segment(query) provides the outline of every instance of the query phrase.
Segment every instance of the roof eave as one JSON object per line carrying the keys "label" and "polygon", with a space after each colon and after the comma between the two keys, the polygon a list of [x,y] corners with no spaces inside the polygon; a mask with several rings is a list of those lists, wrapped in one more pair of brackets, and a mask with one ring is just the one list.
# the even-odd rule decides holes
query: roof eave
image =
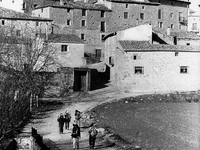
{"label": "roof eave", "polygon": [[26,20],[39,21],[46,21],[49,22],[54,20],[48,19],[44,19],[30,18],[19,18],[5,17],[0,17],[0,19],[14,20]]}

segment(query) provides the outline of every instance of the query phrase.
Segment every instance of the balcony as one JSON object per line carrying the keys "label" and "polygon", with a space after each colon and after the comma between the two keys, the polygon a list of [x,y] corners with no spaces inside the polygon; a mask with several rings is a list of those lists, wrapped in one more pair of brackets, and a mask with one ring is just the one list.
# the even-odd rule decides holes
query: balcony
{"label": "balcony", "polygon": [[86,64],[92,64],[101,62],[101,57],[97,57],[97,55],[96,54],[86,53],[85,52],[84,57],[86,60]]}
{"label": "balcony", "polygon": [[186,19],[184,18],[186,17],[179,17],[179,23],[182,25],[187,26],[188,24],[188,20]]}

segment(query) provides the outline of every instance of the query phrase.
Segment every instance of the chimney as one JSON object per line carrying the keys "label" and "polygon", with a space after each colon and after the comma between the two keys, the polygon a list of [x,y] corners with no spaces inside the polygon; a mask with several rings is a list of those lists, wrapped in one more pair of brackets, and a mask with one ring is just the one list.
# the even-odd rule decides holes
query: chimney
{"label": "chimney", "polygon": [[60,0],[60,5],[63,6],[64,4],[63,0]]}
{"label": "chimney", "polygon": [[170,27],[168,27],[167,30],[167,35],[170,35]]}

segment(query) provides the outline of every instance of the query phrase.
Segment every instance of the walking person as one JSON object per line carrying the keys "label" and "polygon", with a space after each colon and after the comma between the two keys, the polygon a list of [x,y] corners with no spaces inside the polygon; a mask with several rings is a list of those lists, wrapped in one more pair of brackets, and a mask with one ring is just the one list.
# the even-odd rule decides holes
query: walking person
{"label": "walking person", "polygon": [[71,137],[72,135],[73,149],[74,150],[75,149],[79,149],[79,144],[80,132],[80,128],[77,124],[73,124],[72,132]]}
{"label": "walking person", "polygon": [[71,116],[69,112],[67,111],[66,111],[64,116],[65,120],[65,129],[68,130],[69,130],[69,124],[71,120]]}
{"label": "walking person", "polygon": [[80,124],[81,112],[77,110],[75,110],[75,119],[76,123],[80,128]]}
{"label": "walking person", "polygon": [[63,129],[65,120],[63,114],[61,113],[57,120],[59,125],[59,133],[62,134],[63,134]]}
{"label": "walking person", "polygon": [[97,128],[96,130],[95,124],[92,123],[90,127],[88,132],[89,134],[89,143],[90,149],[94,149],[96,137],[98,133]]}

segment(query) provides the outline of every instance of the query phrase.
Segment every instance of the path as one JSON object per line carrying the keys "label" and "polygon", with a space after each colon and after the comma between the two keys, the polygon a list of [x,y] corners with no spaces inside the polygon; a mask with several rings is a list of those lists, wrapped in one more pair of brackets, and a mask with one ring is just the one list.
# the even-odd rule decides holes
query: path
{"label": "path", "polygon": [[[121,98],[138,95],[142,94],[140,93],[133,93],[135,94],[129,93],[123,93],[121,92],[116,88],[111,85],[107,87],[102,89],[91,91],[85,96],[78,96],[72,97],[74,102],[74,103],[70,104],[66,103],[64,107],[59,110],[54,111],[50,111],[47,115],[46,118],[41,119],[33,120],[33,123],[29,123],[24,129],[23,132],[30,132],[32,126],[33,127],[37,129],[39,134],[43,135],[43,138],[48,146],[51,147],[51,150],[71,150],[72,148],[72,144],[70,144],[71,132],[72,124],[70,124],[70,130],[64,130],[64,134],[59,134],[58,129],[58,127],[57,118],[60,113],[64,113],[67,109],[72,115],[72,122],[74,119],[74,112],[76,109],[82,112],[90,109],[102,103],[113,101]],[[88,147],[88,134],[86,129],[81,132],[80,146],[82,150],[90,149]],[[105,150],[103,149],[109,150],[113,150],[113,148],[111,147],[104,147],[101,142],[97,142],[98,149]]]}

